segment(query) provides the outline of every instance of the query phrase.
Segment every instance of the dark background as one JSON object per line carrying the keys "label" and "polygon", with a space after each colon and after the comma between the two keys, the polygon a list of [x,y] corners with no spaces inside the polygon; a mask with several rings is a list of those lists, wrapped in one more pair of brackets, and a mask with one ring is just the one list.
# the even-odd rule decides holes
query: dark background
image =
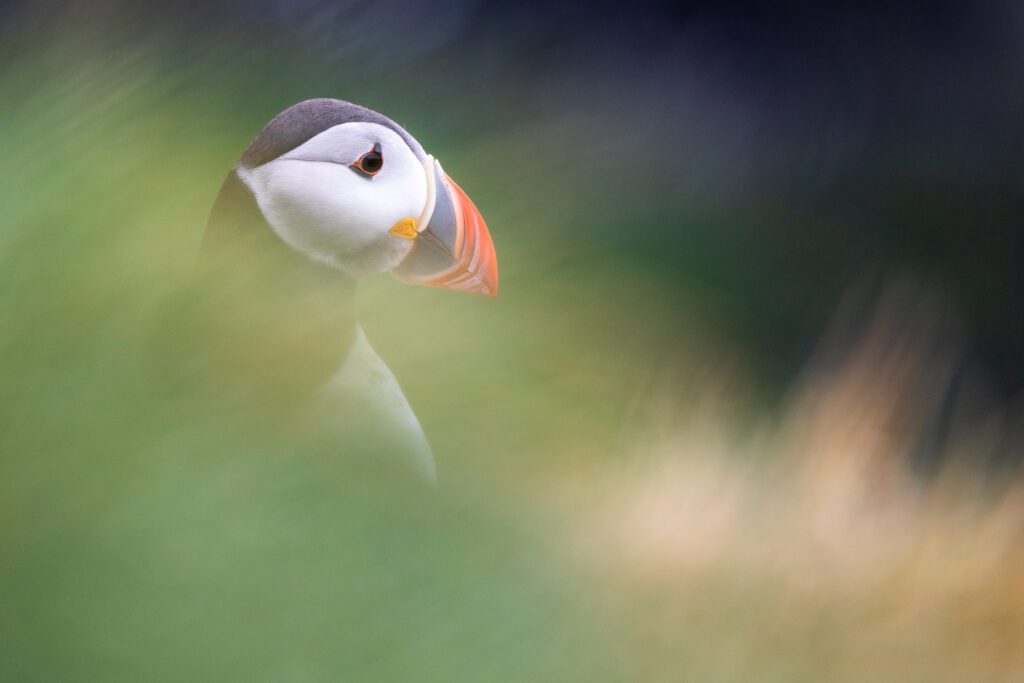
{"label": "dark background", "polygon": [[[942,289],[969,332],[972,353],[1004,396],[1017,392],[1024,382],[1022,158],[1024,153],[1024,12],[1014,3],[940,2],[889,6],[854,3],[652,3],[453,2],[435,5],[406,1],[375,4],[257,0],[251,3],[5,4],[9,33],[29,43],[62,17],[86,17],[84,25],[117,25],[124,50],[156,39],[185,48],[169,50],[164,59],[192,60],[213,70],[237,60],[272,63],[271,53],[311,71],[309,81],[284,80],[250,109],[252,125],[240,123],[239,144],[277,110],[304,96],[376,97],[393,118],[469,146],[494,134],[549,120],[581,121],[577,136],[522,150],[529,163],[564,178],[584,199],[562,221],[588,227],[586,238],[665,274],[668,297],[701,289],[720,322],[755,347],[769,382],[785,382],[802,365],[845,288],[855,280],[906,271]],[[235,104],[245,111],[247,93],[239,86]]]}

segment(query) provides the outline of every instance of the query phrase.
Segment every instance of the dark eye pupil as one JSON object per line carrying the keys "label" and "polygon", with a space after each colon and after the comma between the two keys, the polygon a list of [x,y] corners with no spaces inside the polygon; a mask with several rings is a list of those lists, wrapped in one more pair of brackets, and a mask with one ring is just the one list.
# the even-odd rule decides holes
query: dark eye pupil
{"label": "dark eye pupil", "polygon": [[381,169],[383,162],[382,156],[377,151],[370,151],[361,158],[361,166],[363,170],[369,173],[375,173]]}
{"label": "dark eye pupil", "polygon": [[383,157],[381,147],[379,143],[375,143],[372,149],[361,156],[353,163],[350,166],[353,170],[367,177],[373,176],[380,171],[383,165]]}

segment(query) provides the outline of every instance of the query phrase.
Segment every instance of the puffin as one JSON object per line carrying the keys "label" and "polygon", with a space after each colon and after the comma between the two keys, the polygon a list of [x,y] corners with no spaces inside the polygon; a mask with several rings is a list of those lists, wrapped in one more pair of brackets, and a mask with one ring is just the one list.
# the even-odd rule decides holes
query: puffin
{"label": "puffin", "polygon": [[337,99],[320,98],[299,102],[276,115],[255,137],[226,177],[210,213],[201,245],[198,272],[204,285],[194,307],[205,315],[207,336],[201,341],[217,389],[250,399],[257,397],[270,412],[312,422],[342,437],[343,448],[375,456],[385,454],[411,467],[424,480],[436,484],[437,470],[433,453],[421,426],[393,373],[372,347],[356,317],[355,297],[360,280],[386,272],[403,282],[493,297],[499,292],[496,252],[484,219],[469,197],[412,135],[388,117],[362,106]]}

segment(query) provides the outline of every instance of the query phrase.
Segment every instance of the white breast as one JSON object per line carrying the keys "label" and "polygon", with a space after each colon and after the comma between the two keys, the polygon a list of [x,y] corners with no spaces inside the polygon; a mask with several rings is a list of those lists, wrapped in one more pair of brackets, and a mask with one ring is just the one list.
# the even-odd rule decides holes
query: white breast
{"label": "white breast", "polygon": [[323,405],[328,412],[327,419],[331,419],[330,413],[335,412],[347,436],[376,445],[378,451],[396,454],[410,461],[415,470],[425,479],[434,484],[437,478],[433,453],[418,421],[393,374],[369,343],[361,327],[357,327],[356,338],[345,362],[324,388],[322,399]]}

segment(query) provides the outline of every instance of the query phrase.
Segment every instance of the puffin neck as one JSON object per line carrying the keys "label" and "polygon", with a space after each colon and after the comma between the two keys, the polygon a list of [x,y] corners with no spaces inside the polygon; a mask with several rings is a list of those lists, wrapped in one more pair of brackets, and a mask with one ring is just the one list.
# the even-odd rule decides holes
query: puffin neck
{"label": "puffin neck", "polygon": [[234,275],[248,279],[255,288],[272,288],[284,295],[293,295],[300,298],[306,295],[320,293],[331,294],[339,304],[353,301],[356,288],[355,279],[338,269],[298,252],[283,241],[265,219],[249,187],[241,181],[236,171],[232,171],[225,180],[210,215],[200,254],[200,266],[206,272],[219,271],[225,278]]}
{"label": "puffin neck", "polygon": [[342,365],[356,339],[355,280],[340,270],[315,261],[285,244],[267,222],[248,188],[232,170],[225,181],[211,213],[200,254],[199,273],[208,297],[204,305],[223,318],[231,338],[241,346],[240,353],[250,353],[269,364],[280,363],[282,373],[290,366],[304,393],[317,389]]}

